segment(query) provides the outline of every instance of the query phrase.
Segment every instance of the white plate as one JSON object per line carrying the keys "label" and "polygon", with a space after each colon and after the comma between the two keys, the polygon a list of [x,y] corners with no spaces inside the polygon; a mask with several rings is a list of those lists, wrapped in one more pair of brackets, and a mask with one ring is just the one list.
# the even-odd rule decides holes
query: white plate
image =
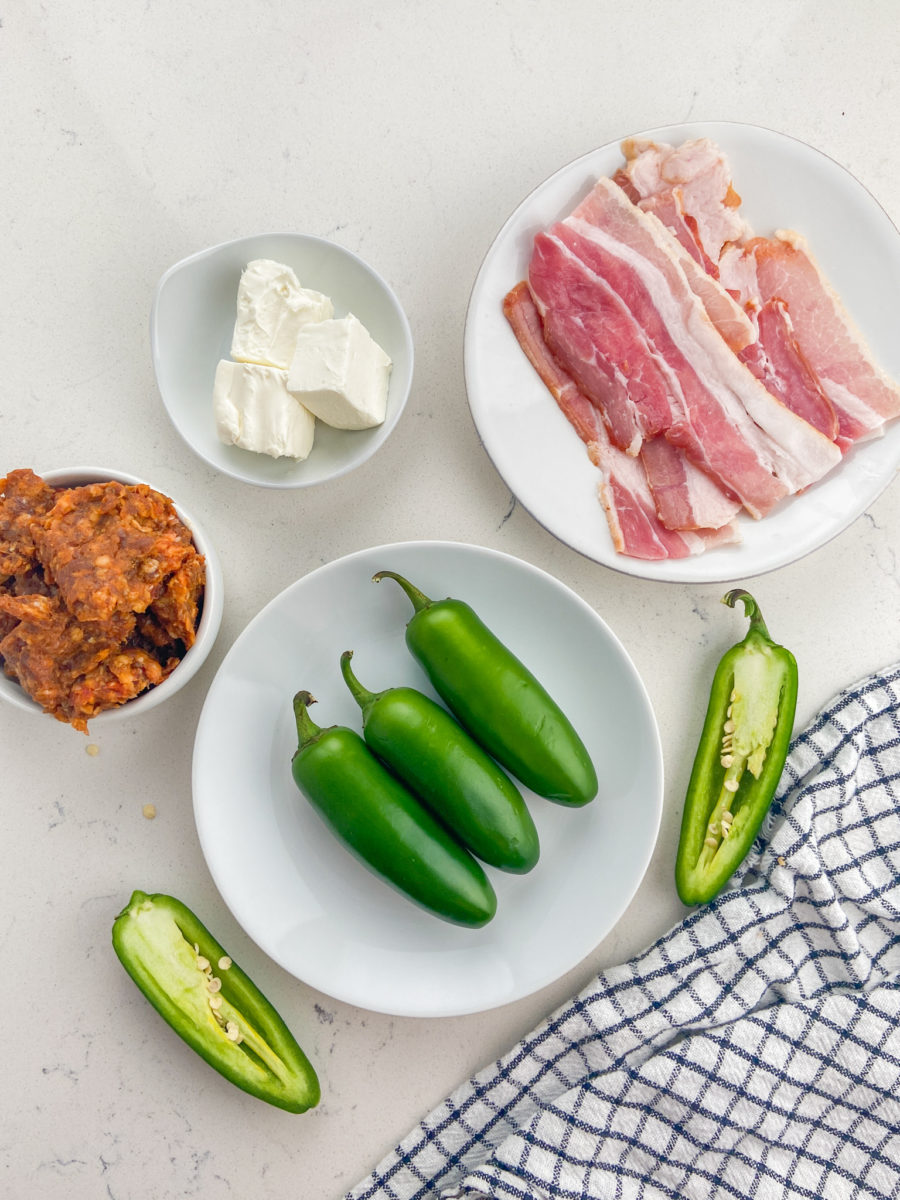
{"label": "white plate", "polygon": [[[193,770],[194,809],[202,850],[220,892],[241,926],[264,951],[296,977],[334,997],[367,1009],[399,1015],[436,1017],[480,1011],[518,999],[555,980],[583,959],[618,921],[643,877],[656,839],[662,806],[662,762],[657,726],[644,687],[624,649],[591,607],[554,578],[515,558],[461,544],[421,541],[365,550],[320,568],[283,591],[246,627],[224,660],[207,696],[196,734]],[[339,655],[351,648],[360,681],[374,690],[406,683],[434,695],[403,639],[412,607],[396,583],[370,581],[377,569],[395,569],[436,599],[451,594],[466,600],[543,681],[581,733],[597,765],[600,795],[583,809],[566,809],[525,792],[541,838],[541,860],[529,875],[513,876],[489,869],[499,900],[497,917],[480,931],[453,926],[421,910],[369,873],[330,834],[292,782],[291,759],[297,744],[292,711],[292,696],[303,687],[318,698],[312,714],[316,724],[360,726],[360,713],[339,675]]]}
{"label": "white plate", "polygon": [[[319,484],[342,475],[365,462],[387,440],[405,407],[412,381],[414,352],[410,328],[400,303],[384,279],[362,259],[337,244],[314,236],[295,233],[269,233],[237,239],[196,253],[169,268],[158,283],[151,311],[151,351],[160,395],[173,425],[188,445],[207,463],[237,480],[267,488],[298,488]],[[356,431],[336,430],[317,420],[313,448],[306,461],[274,457],[223,444],[217,435],[211,402],[217,361],[229,358],[235,320],[238,285],[243,268],[255,258],[269,258],[293,267],[302,285],[330,296],[337,317],[353,312],[392,360],[385,421],[377,427]]]}
{"label": "white plate", "polygon": [[[596,491],[599,474],[590,462],[583,445],[522,352],[502,312],[503,296],[526,275],[534,235],[569,213],[599,175],[611,175],[623,161],[619,140],[588,154],[558,171],[527,197],[502,228],[484,260],[471,295],[465,331],[465,371],[470,406],[480,437],[497,470],[526,509],[557,538],[591,559],[631,575],[675,582],[719,582],[757,575],[789,563],[820,547],[854,521],[891,481],[900,461],[900,422],[895,422],[881,439],[856,446],[835,471],[804,494],[787,500],[763,521],[741,520],[743,543],[687,559],[646,562],[616,554]],[[893,377],[900,378],[900,340],[897,336],[897,314],[900,310],[900,237],[895,226],[868,191],[840,165],[802,142],[766,129],[732,123],[697,123],[652,129],[640,135],[671,143],[707,135],[721,145],[729,160],[743,213],[756,233],[765,234],[786,226],[804,234],[824,271],[865,336],[877,362]]]}

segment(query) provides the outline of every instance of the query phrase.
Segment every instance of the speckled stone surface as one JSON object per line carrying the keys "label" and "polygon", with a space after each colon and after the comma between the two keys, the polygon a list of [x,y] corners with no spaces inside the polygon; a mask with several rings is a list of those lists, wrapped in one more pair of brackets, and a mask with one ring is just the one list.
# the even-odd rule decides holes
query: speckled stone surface
{"label": "speckled stone surface", "polygon": [[[169,705],[90,737],[6,706],[0,713],[0,941],[4,974],[0,1192],[11,1200],[172,1200],[242,1196],[337,1200],[436,1102],[586,982],[594,971],[639,951],[681,916],[671,877],[683,796],[713,665],[742,626],[719,606],[721,586],[650,583],[595,565],[554,540],[515,501],[483,451],[466,404],[461,347],[468,295],[485,250],[517,202],[563,163],[629,132],[689,119],[745,121],[790,133],[850,169],[895,219],[900,218],[900,152],[895,135],[900,102],[895,13],[891,4],[795,3],[571,3],[552,9],[531,0],[389,3],[144,4],[27,3],[0,6],[0,105],[4,126],[0,310],[0,470],[102,463],[152,480],[201,517],[223,560],[227,603],[217,647],[201,672]],[[666,773],[664,813],[656,850],[642,886],[623,919],[587,959],[542,992],[486,1014],[438,1020],[392,1018],[345,1005],[302,984],[275,965],[245,936],[217,892],[201,854],[192,814],[191,767],[194,727],[216,668],[247,622],[281,589],[324,562],[381,542],[434,538],[475,543],[517,555],[556,575],[597,609],[626,647],[647,686],[659,723]],[[278,228],[328,236],[367,259],[390,281],[408,312],[416,343],[416,377],[407,410],[387,445],[365,466],[319,490],[268,492],[217,475],[181,444],[158,399],[149,352],[148,319],[155,283],[171,264],[205,245]],[[135,887],[176,893],[201,915],[281,1010],[318,1067],[324,1088],[320,1108],[299,1118],[267,1108],[229,1086],[180,1045],[135,990],[110,951],[110,923]],[[894,483],[849,529],[807,558],[752,583],[774,635],[794,650],[801,669],[798,725],[845,685],[900,656],[899,491]]]}

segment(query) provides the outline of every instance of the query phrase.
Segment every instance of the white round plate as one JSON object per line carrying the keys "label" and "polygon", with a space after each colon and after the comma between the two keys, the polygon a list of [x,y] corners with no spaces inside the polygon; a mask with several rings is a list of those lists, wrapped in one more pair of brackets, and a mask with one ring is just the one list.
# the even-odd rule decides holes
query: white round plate
{"label": "white round plate", "polygon": [[[269,233],[238,239],[203,250],[170,267],[159,281],[153,301],[150,325],[151,351],[159,392],[171,421],[186,443],[209,465],[242,482],[269,488],[298,488],[324,483],[361,465],[376,452],[394,429],[406,404],[412,381],[414,352],[410,327],[399,301],[385,280],[357,255],[326,239],[297,233]],[[375,428],[352,431],[334,429],[317,420],[313,449],[305,461],[273,457],[221,443],[217,435],[212,402],[215,373],[218,360],[230,358],[239,280],[246,264],[256,258],[269,258],[294,268],[302,286],[322,292],[332,299],[336,317],[354,313],[392,360],[385,421]]]}
{"label": "white round plate", "polygon": [[[281,593],[247,626],[225,658],[211,686],[198,724],[193,761],[194,809],[201,845],[215,883],[238,922],[260,948],[292,974],[330,996],[370,1010],[406,1016],[436,1017],[481,1011],[516,1000],[557,979],[584,958],[617,923],[642,879],[655,844],[662,807],[662,758],[656,722],[643,684],[623,647],[592,608],[556,579],[516,558],[464,544],[420,541],[368,549],[319,568]],[[458,928],[420,909],[370,873],[333,837],[292,782],[291,759],[297,745],[291,698],[303,688],[318,698],[311,715],[318,725],[344,724],[360,730],[360,712],[339,675],[339,654],[350,648],[359,679],[372,690],[409,684],[435,696],[405,645],[404,630],[413,608],[395,582],[370,582],[380,568],[398,571],[435,599],[451,594],[467,601],[543,682],[579,730],[597,766],[601,793],[583,809],[567,809],[524,792],[539,831],[542,859],[528,876],[513,876],[487,868],[498,895],[498,915],[481,930]]]}
{"label": "white round plate", "polygon": [[[591,559],[631,575],[672,582],[720,582],[756,576],[801,558],[841,532],[879,496],[900,465],[900,422],[895,422],[881,439],[857,445],[830,475],[801,495],[787,499],[763,521],[741,518],[742,545],[713,549],[693,558],[646,562],[616,553],[597,494],[599,473],[589,460],[584,446],[522,352],[501,310],[505,293],[526,275],[534,235],[569,213],[600,175],[611,175],[623,161],[619,140],[587,154],[557,172],[527,197],[502,228],[484,260],[471,295],[465,331],[465,373],[470,406],[482,442],[495,467],[522,505],[557,538]],[[653,129],[636,135],[674,144],[696,137],[710,137],[722,147],[730,163],[743,214],[757,234],[770,234],[780,227],[802,232],[825,273],[866,338],[877,362],[892,376],[900,379],[900,340],[896,333],[900,299],[900,234],[870,193],[840,165],[798,140],[761,128],[733,123],[694,123]]]}

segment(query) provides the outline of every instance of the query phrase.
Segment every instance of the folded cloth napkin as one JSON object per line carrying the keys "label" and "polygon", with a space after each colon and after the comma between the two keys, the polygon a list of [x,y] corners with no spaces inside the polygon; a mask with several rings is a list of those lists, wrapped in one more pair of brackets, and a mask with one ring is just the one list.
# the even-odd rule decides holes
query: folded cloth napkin
{"label": "folded cloth napkin", "polygon": [[775,803],[763,831],[734,884],[713,903],[696,910],[633,962],[604,972],[514,1048],[459,1089],[423,1121],[348,1197],[354,1200],[558,1200],[659,1200],[733,1200],[900,1198],[900,667],[898,663],[841,694],[794,741]]}

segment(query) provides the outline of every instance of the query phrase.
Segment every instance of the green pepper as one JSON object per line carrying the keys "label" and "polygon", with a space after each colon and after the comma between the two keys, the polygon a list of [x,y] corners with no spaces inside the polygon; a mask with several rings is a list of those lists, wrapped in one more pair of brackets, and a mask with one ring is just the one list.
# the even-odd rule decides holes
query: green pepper
{"label": "green pepper", "polygon": [[439,704],[412,687],[393,687],[374,694],[362,686],[350,667],[352,651],[344,651],[339,664],[349,690],[362,709],[364,739],[370,748],[459,838],[474,855],[493,866],[516,874],[532,870],[539,857],[539,837],[530,813],[518,789],[498,765]]}
{"label": "green pepper", "polygon": [[314,1069],[278,1013],[199,920],[184,904],[168,895],[150,894],[137,890],[112,924],[113,948],[126,971],[167,1023],[210,1065],[242,1090],[289,1112],[302,1112],[318,1104],[321,1089]]}
{"label": "green pepper", "polygon": [[537,679],[492,632],[466,602],[450,598],[434,602],[405,579],[391,571],[380,571],[373,577],[376,582],[389,577],[399,584],[414,606],[414,614],[406,626],[406,644],[425,671],[433,687],[467,731],[506,769],[538,795],[567,806],[582,806],[595,798],[599,784],[590,755],[570,722]]}
{"label": "green pepper", "polygon": [[755,599],[743,589],[734,589],[722,601],[732,607],[741,599],[751,627],[743,640],[725,653],[716,670],[706,717],[687,792],[676,864],[676,887],[685,904],[707,903],[724,887],[749,850],[768,811],[784,767],[793,728],[798,682],[796,661],[790,651],[772,641]]}
{"label": "green pepper", "polygon": [[497,897],[481,865],[374,756],[358,733],[344,726],[317,727],[309,716],[308,705],[315,702],[308,692],[300,691],[293,702],[299,745],[291,763],[294,782],[337,838],[371,871],[428,911],[453,923],[474,927],[484,926],[496,913]]}

